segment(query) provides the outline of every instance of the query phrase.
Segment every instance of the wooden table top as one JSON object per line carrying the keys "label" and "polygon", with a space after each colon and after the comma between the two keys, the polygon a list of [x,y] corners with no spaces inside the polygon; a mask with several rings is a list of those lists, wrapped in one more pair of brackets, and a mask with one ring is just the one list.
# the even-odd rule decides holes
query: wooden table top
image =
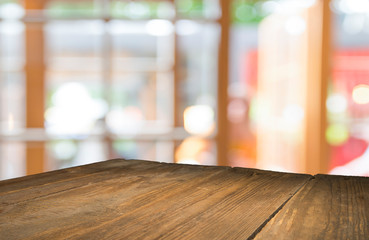
{"label": "wooden table top", "polygon": [[0,182],[0,239],[234,239],[369,239],[369,178],[319,175],[290,174],[241,168],[181,165],[143,161],[118,159],[4,181]]}

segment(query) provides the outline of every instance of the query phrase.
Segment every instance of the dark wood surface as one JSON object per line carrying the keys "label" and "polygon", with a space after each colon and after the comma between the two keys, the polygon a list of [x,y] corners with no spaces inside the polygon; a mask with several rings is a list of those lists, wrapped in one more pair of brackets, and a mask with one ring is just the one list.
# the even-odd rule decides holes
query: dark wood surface
{"label": "dark wood surface", "polygon": [[368,178],[343,177],[318,175],[314,177],[309,175],[283,173],[240,168],[181,165],[142,161],[118,159],[0,182],[0,239],[254,239],[361,239],[368,239],[369,233],[368,221],[369,213],[369,186]]}
{"label": "dark wood surface", "polygon": [[306,184],[261,231],[258,235],[256,239],[273,239],[274,236],[278,236],[282,239],[361,239],[365,240],[369,239],[369,178],[317,175]]}

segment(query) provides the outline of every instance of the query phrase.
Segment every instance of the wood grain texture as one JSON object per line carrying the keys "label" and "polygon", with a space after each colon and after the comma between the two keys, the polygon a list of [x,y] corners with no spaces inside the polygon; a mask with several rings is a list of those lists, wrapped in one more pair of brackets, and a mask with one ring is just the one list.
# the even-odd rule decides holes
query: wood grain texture
{"label": "wood grain texture", "polygon": [[258,170],[224,167],[212,167],[170,164],[132,160],[112,160],[99,163],[11,180],[0,182],[0,239],[7,239],[206,239],[247,239],[259,230],[280,207],[294,195],[312,176],[307,175],[278,173]]}
{"label": "wood grain texture", "polygon": [[317,175],[314,179],[310,180],[276,215],[262,230],[254,239],[294,239],[369,239],[369,178],[357,177],[330,176],[326,175]]}

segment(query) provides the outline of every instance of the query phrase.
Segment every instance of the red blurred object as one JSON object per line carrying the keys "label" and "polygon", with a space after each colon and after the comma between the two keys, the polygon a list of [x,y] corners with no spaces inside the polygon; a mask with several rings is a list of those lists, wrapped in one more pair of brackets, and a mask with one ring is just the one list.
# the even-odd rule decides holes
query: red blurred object
{"label": "red blurred object", "polygon": [[243,79],[245,80],[246,86],[248,86],[250,98],[254,96],[257,87],[258,73],[258,53],[256,49],[255,50],[251,50],[245,55],[244,62],[245,67],[241,69],[243,69]]}
{"label": "red blurred object", "polygon": [[369,85],[369,49],[367,50],[347,50],[339,51],[334,54],[333,65],[333,88],[334,92],[339,92],[345,95],[347,99],[348,103],[348,111],[351,118],[363,118],[369,116],[369,104],[362,104],[360,105],[355,103],[352,98],[352,92],[355,86],[362,84]]}
{"label": "red blurred object", "polygon": [[[338,92],[345,95],[348,102],[348,113],[351,119],[357,119],[369,117],[369,104],[358,104],[353,101],[352,96],[352,92],[355,86],[362,84],[369,85],[369,49],[361,49],[359,50],[344,50],[338,51],[334,54],[332,80],[334,92]],[[342,166],[363,155],[369,144],[364,140],[351,137],[341,146],[333,146],[331,153],[331,169],[338,166]]]}
{"label": "red blurred object", "polygon": [[368,146],[368,143],[364,140],[351,137],[345,142],[345,143],[339,146],[333,146],[331,149],[331,164],[330,169],[334,169],[333,168],[338,166],[342,166],[359,157],[364,153]]}

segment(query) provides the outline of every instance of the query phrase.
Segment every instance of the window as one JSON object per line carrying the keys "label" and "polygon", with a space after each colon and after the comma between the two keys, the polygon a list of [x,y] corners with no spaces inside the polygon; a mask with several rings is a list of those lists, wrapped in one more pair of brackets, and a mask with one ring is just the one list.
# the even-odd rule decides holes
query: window
{"label": "window", "polygon": [[[115,157],[146,159],[170,162],[217,164],[216,153],[217,75],[218,53],[220,37],[220,7],[218,1],[104,1],[51,1],[1,1],[2,33],[1,50],[3,91],[1,95],[5,107],[1,108],[2,136],[2,178],[6,178],[93,162]],[[210,125],[208,129],[202,130],[203,125]],[[18,159],[13,162],[5,159]],[[196,149],[187,147],[197,145]]]}
{"label": "window", "polygon": [[369,83],[368,79],[369,75],[369,41],[368,43],[369,33],[367,29],[369,22],[368,16],[369,10],[369,1],[357,1],[333,0],[331,6],[333,17],[333,26],[335,30],[334,38],[332,42],[334,51],[333,60],[333,74],[330,86],[327,100],[328,120],[328,125],[326,136],[331,148],[330,169],[332,173],[339,174],[360,175],[369,176],[368,151],[368,142],[367,133],[368,129]]}
{"label": "window", "polygon": [[[344,149],[361,154],[365,152],[367,141],[363,133],[366,128],[366,89],[365,8],[340,0],[303,0],[299,1],[279,0],[237,0],[229,1],[207,0],[153,0],[139,1],[117,0],[50,0],[40,1],[1,0],[0,5],[0,107],[0,177],[4,179],[39,172],[120,157],[182,163],[238,166],[307,173],[327,173],[337,166],[343,166],[342,158]],[[334,51],[333,58],[330,54],[331,46]],[[346,149],[346,143],[353,143]],[[329,68],[332,61],[333,71]]]}

